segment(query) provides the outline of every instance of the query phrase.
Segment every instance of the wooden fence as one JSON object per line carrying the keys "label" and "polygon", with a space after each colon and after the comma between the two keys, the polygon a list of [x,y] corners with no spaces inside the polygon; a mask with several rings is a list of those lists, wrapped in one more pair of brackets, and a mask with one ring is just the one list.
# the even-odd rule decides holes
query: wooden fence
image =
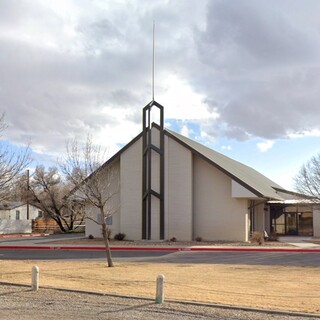
{"label": "wooden fence", "polygon": [[59,232],[60,231],[61,231],[57,223],[52,219],[43,219],[39,218],[32,221],[32,232],[35,233],[50,233],[50,234]]}

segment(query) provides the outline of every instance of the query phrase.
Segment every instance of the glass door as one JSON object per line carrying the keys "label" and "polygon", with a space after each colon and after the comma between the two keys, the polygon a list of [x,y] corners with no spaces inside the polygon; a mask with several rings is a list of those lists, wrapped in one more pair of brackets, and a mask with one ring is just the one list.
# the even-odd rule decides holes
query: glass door
{"label": "glass door", "polygon": [[299,235],[304,236],[313,236],[313,213],[309,211],[310,212],[300,212],[298,213],[299,225]]}
{"label": "glass door", "polygon": [[285,214],[286,224],[286,230],[285,234],[288,235],[298,235],[298,214],[294,212],[290,212]]}
{"label": "glass door", "polygon": [[271,230],[269,231],[274,232],[280,235],[284,235],[285,233],[285,215],[283,212],[283,208],[281,207],[271,207]]}

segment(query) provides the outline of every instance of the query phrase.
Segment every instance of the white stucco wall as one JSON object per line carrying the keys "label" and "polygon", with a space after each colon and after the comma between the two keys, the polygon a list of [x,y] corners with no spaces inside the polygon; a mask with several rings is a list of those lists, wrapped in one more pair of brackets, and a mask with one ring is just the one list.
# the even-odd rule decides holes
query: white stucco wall
{"label": "white stucco wall", "polygon": [[[18,207],[14,208],[10,210],[0,210],[0,219],[12,220],[16,220],[16,211],[19,211],[20,215],[20,219],[18,220],[27,220],[27,205],[25,204]],[[29,218],[30,220],[35,219],[39,216],[39,212],[42,211],[36,207],[32,205],[29,205]]]}
{"label": "white stucco wall", "polygon": [[254,230],[256,231],[263,232],[265,229],[266,231],[266,219],[267,213],[264,209],[265,205],[263,204],[261,200],[259,200],[255,202],[254,212],[255,212],[254,226]]}
{"label": "white stucco wall", "polygon": [[192,177],[192,155],[190,151],[177,142],[170,138],[166,137],[165,142],[165,209],[166,207],[165,221],[166,231],[165,233],[166,239],[170,239],[174,237],[178,240],[192,240],[193,236],[192,232],[193,214]]}
{"label": "white stucco wall", "polygon": [[[95,238],[102,238],[102,233],[101,228],[98,224],[93,221],[89,219],[85,219],[85,236],[87,237],[92,236]],[[92,218],[97,221],[98,217],[98,210],[95,208],[91,207],[87,207],[86,210],[86,214]]]}
{"label": "white stucco wall", "polygon": [[160,200],[156,197],[152,197],[152,201],[151,208],[152,206],[151,213],[151,240],[160,240]]}
{"label": "white stucco wall", "polygon": [[[107,212],[112,218],[112,224],[107,226],[111,231],[111,238],[116,234],[120,232],[120,217],[121,213],[120,200],[120,164],[119,160],[112,163],[112,172],[108,172],[106,168],[102,173],[102,186],[104,183],[106,188],[104,193],[104,197],[108,197],[109,199],[107,203]],[[89,205],[86,209],[86,214],[94,220],[86,219],[85,222],[86,226],[85,231],[86,238],[91,235],[98,239],[102,237],[101,225],[98,223],[101,223],[101,216],[100,212],[98,208]],[[103,188],[100,189],[103,190]]]}
{"label": "white stucco wall", "polygon": [[270,213],[270,208],[268,205],[268,210],[264,212],[265,218],[265,225],[264,230],[265,230],[269,233],[271,232],[271,228]]}
{"label": "white stucco wall", "polygon": [[139,240],[142,236],[142,138],[133,144],[121,154],[120,167],[120,179],[121,191],[120,195],[121,199],[120,231],[126,234],[126,239],[133,240]]}
{"label": "white stucco wall", "polygon": [[233,180],[232,181],[232,197],[237,198],[257,198],[256,195],[249,190],[244,187],[237,182]]}
{"label": "white stucco wall", "polygon": [[1,210],[0,213],[0,219],[3,219],[10,220],[10,210]]}
{"label": "white stucco wall", "polygon": [[32,224],[31,220],[0,220],[0,234],[6,234],[25,233],[32,233]]}
{"label": "white stucco wall", "polygon": [[316,237],[320,237],[320,206],[314,206],[313,211],[313,236]]}
{"label": "white stucco wall", "polygon": [[232,198],[232,179],[222,172],[214,167],[204,160],[197,156],[194,156],[194,168],[193,172],[194,182],[194,237],[201,237],[205,240],[223,240],[248,241],[248,203],[247,199],[240,199]]}

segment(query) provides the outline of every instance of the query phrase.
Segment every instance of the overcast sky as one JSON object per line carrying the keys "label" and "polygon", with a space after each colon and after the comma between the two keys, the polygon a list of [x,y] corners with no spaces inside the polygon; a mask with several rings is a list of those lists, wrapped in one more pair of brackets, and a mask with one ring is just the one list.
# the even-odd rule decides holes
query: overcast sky
{"label": "overcast sky", "polygon": [[130,1],[90,0],[0,0],[0,111],[5,112],[8,126],[3,138],[17,146],[30,142],[37,162],[54,159],[65,150],[65,141],[74,137],[83,142],[88,134],[92,135],[94,142],[108,148],[111,155],[141,131],[141,110],[152,98],[152,25],[155,20],[156,30],[155,99],[165,107],[166,126],[246,164],[251,166],[283,186],[292,189],[291,179],[305,161],[320,151],[320,0],[239,0],[235,1],[203,0],[178,0],[166,1],[134,0]]}

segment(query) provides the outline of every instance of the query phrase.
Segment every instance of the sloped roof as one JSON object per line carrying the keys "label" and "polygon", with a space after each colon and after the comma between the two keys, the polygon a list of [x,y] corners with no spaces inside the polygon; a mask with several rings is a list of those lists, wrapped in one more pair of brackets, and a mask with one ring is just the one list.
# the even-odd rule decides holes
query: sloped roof
{"label": "sloped roof", "polygon": [[22,202],[4,202],[6,203],[1,203],[0,206],[0,210],[11,210],[19,207],[24,205],[26,203]]}
{"label": "sloped roof", "polygon": [[276,183],[254,169],[228,157],[205,146],[195,141],[166,128],[165,133],[195,152],[200,156],[205,159],[228,175],[234,180],[258,196],[261,197],[272,199],[282,200],[283,198],[277,193],[276,189],[281,189],[283,193],[287,191]]}
{"label": "sloped roof", "polygon": [[[195,141],[173,131],[165,128],[164,132],[165,134],[192,151],[222,171],[229,176],[235,181],[259,197],[276,200],[281,200],[285,199],[277,192],[286,193],[293,193],[285,189],[259,172],[252,168],[228,157]],[[113,162],[123,152],[142,137],[142,132],[110,158],[102,167],[106,166]],[[151,127],[160,128],[157,124],[153,123]]]}
{"label": "sloped roof", "polygon": [[[16,201],[10,202],[6,201],[2,203],[0,203],[0,210],[12,210],[19,207],[26,205],[28,204],[26,202]],[[29,204],[30,207],[34,207],[38,209],[40,209],[37,205],[33,204]]]}

